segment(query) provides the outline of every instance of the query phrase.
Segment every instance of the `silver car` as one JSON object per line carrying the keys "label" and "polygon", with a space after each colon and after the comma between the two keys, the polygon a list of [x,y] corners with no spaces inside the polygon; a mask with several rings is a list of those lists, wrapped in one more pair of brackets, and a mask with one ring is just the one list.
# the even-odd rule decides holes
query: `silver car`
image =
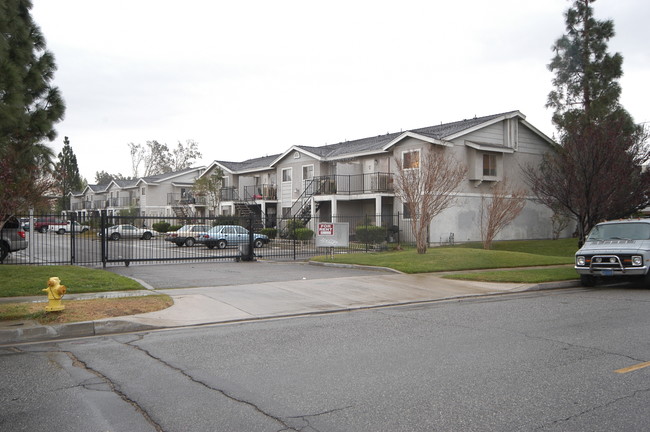
{"label": "silver car", "polygon": [[14,218],[11,218],[6,221],[0,233],[0,262],[3,262],[10,252],[26,249],[28,246],[28,242],[26,239],[26,234],[18,219]]}
{"label": "silver car", "polygon": [[[116,241],[122,238],[135,238],[145,240],[149,240],[158,234],[157,231],[145,228],[137,228],[136,226],[129,224],[118,225],[112,226],[106,229],[108,239]],[[98,235],[102,235],[101,231]]]}
{"label": "silver car", "polygon": [[[213,227],[197,241],[200,243],[204,243],[210,250],[216,247],[220,249],[226,248],[229,245],[238,245],[248,243],[249,239],[249,232],[246,228],[236,225],[219,225]],[[266,235],[254,233],[253,236],[253,244],[255,248],[259,248],[268,243],[269,243],[269,239]]]}
{"label": "silver car", "polygon": [[165,240],[173,243],[180,247],[184,245],[190,247],[194,245],[198,239],[205,235],[210,230],[211,226],[207,225],[184,225],[176,231],[168,232],[166,235]]}

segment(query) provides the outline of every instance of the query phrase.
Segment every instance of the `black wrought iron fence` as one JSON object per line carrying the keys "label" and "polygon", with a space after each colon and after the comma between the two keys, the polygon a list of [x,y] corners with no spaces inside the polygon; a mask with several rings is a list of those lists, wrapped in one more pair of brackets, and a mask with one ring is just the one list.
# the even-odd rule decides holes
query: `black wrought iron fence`
{"label": "black wrought iron fence", "polygon": [[[338,216],[327,220],[316,217],[307,220],[296,218],[275,218],[272,225],[253,216],[237,218],[233,216],[202,218],[114,215],[104,211],[78,217],[72,213],[68,218],[57,215],[20,215],[20,221],[26,233],[27,247],[11,253],[2,263],[42,265],[65,264],[97,266],[128,265],[135,263],[198,262],[229,259],[240,260],[245,259],[303,260],[313,256],[331,253],[354,253],[385,250],[400,244],[411,244],[413,238],[409,223],[397,215]],[[316,246],[320,229],[334,221],[347,229],[346,245],[333,247]]]}

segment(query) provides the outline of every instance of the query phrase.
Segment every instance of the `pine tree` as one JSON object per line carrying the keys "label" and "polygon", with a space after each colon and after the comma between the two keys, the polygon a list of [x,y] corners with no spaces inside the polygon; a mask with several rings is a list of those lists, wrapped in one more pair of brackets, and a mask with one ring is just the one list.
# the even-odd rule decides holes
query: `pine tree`
{"label": "pine tree", "polygon": [[644,173],[641,166],[650,159],[645,142],[647,137],[643,126],[635,124],[631,116],[619,103],[621,88],[618,81],[622,75],[623,56],[619,53],[608,54],[608,41],[615,35],[612,20],[601,21],[594,19],[592,5],[596,0],[575,0],[572,6],[566,13],[566,34],[557,40],[553,48],[555,54],[548,68],[555,74],[553,81],[555,89],[549,93],[547,106],[554,109],[553,121],[559,132],[559,145],[555,151],[547,156],[539,169],[529,169],[527,174],[530,185],[539,199],[551,209],[563,209],[576,219],[580,245],[593,226],[601,220],[626,217],[649,204],[650,173]]}
{"label": "pine tree", "polygon": [[30,15],[32,4],[30,0],[0,0],[0,158],[1,162],[0,197],[0,224],[10,215],[37,204],[51,185],[49,176],[53,152],[44,142],[54,140],[56,136],[54,125],[64,117],[65,105],[58,89],[50,84],[56,67],[53,55],[47,50],[44,37]]}
{"label": "pine tree", "polygon": [[556,75],[552,82],[555,88],[549,95],[547,106],[555,109],[553,121],[561,132],[567,128],[571,128],[574,121],[600,122],[620,108],[619,103],[621,88],[618,81],[623,73],[622,68],[623,58],[620,53],[611,54],[607,52],[608,42],[615,34],[613,20],[599,21],[594,18],[591,4],[597,0],[575,0],[573,6],[565,14],[567,33],[555,42],[553,48],[555,55],[548,67]]}
{"label": "pine tree", "polygon": [[64,145],[61,151],[58,155],[58,160],[55,167],[54,174],[54,178],[56,182],[56,186],[61,197],[59,201],[60,210],[69,210],[69,206],[70,200],[68,195],[70,192],[79,191],[83,186],[83,182],[79,172],[76,156],[73,151],[67,136],[64,139]]}

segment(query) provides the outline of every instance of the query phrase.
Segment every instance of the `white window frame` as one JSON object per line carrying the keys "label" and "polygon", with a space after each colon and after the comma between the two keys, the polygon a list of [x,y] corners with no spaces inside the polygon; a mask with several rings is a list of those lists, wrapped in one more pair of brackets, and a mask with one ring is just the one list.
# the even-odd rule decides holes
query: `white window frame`
{"label": "white window frame", "polygon": [[[292,167],[288,167],[290,168],[283,168],[281,171],[281,179],[283,183],[287,183],[291,182],[293,177],[292,172]],[[288,174],[289,179],[287,180],[285,180],[285,172],[289,173]]]}
{"label": "white window frame", "polygon": [[[302,167],[302,171],[303,181],[313,179],[314,177],[314,166],[313,164],[309,164],[307,165],[303,165]],[[305,178],[305,169],[307,168],[311,168],[311,176],[307,178]]]}
{"label": "white window frame", "polygon": [[[493,153],[483,153],[482,158],[482,177],[487,178],[492,178],[498,176],[498,161],[497,154]],[[486,158],[488,162],[487,169],[486,166]],[[492,161],[494,163],[489,163]]]}
{"label": "white window frame", "polygon": [[401,214],[404,216],[402,216],[404,220],[410,220],[412,217],[408,208],[407,203],[403,203],[402,206],[403,213]]}
{"label": "white window frame", "polygon": [[[402,151],[402,158],[401,160],[403,169],[408,170],[419,170],[419,169],[421,165],[421,149],[410,149],[412,150],[408,150]],[[418,154],[417,163],[417,167],[407,167],[405,163],[405,158],[406,154],[410,154],[411,153],[416,153]]]}

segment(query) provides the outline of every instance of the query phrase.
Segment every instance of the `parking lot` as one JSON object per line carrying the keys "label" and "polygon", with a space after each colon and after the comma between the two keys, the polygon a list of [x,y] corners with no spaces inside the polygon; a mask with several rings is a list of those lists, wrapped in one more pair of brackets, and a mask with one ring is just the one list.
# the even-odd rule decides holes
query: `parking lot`
{"label": "parking lot", "polygon": [[[92,231],[82,234],[58,234],[52,231],[44,233],[35,232],[27,233],[28,249],[12,253],[5,259],[4,264],[32,264],[36,265],[69,264],[96,266],[103,265],[129,265],[138,263],[183,262],[201,262],[213,260],[235,260],[241,257],[240,246],[230,245],[222,249],[214,248],[210,249],[203,245],[197,244],[191,247],[177,245],[164,240],[165,235],[159,235],[147,240],[136,239],[104,240]],[[328,252],[321,248],[316,248],[313,241],[304,241],[278,240],[273,239],[268,245],[253,250],[257,258],[271,258],[281,260],[298,260]]]}

